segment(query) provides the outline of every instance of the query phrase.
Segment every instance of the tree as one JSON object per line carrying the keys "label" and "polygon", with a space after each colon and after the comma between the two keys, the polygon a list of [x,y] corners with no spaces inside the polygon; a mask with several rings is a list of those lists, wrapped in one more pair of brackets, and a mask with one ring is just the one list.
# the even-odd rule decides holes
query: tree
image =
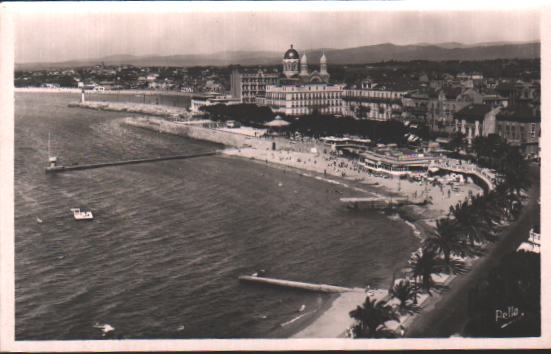
{"label": "tree", "polygon": [[449,271],[453,273],[461,272],[462,269],[456,268],[458,262],[452,262],[450,257],[453,255],[465,256],[468,252],[468,246],[461,238],[461,228],[456,221],[444,218],[444,219],[437,220],[436,232],[434,233],[424,241],[424,245],[431,250],[442,254]]}
{"label": "tree", "polygon": [[499,135],[495,134],[489,134],[487,137],[481,136],[476,137],[473,141],[472,148],[476,155],[479,163],[491,168],[496,168],[496,161],[501,160],[505,151],[507,144]]}
{"label": "tree", "polygon": [[500,211],[495,199],[494,200],[495,194],[488,194],[484,195],[473,196],[471,199],[471,207],[473,211],[472,213],[476,215],[481,222],[479,224],[484,225],[483,229],[486,231],[483,234],[485,240],[492,242],[496,240],[494,233],[497,224],[501,219],[503,215]]}
{"label": "tree", "polygon": [[354,338],[387,338],[394,337],[394,333],[385,326],[385,322],[393,320],[399,321],[399,317],[387,303],[383,301],[375,299],[372,299],[368,296],[362,306],[357,306],[357,308],[349,313],[350,316],[358,322],[352,327]]}
{"label": "tree", "polygon": [[400,301],[399,310],[401,314],[408,313],[415,313],[419,311],[419,307],[417,304],[417,291],[416,286],[406,279],[402,279],[391,288],[390,293],[392,296]]}
{"label": "tree", "polygon": [[457,223],[462,235],[470,242],[471,247],[475,246],[475,242],[481,242],[487,238],[487,234],[489,230],[487,226],[473,208],[469,205],[468,201],[464,201],[457,204],[457,205],[450,207],[450,213]]}
{"label": "tree", "polygon": [[516,147],[507,146],[505,155],[502,160],[501,167],[498,172],[502,173],[507,186],[519,196],[521,190],[526,190],[530,185],[530,181],[528,171],[529,167],[527,162]]}
{"label": "tree", "polygon": [[464,140],[464,136],[460,133],[458,132],[453,135],[452,138],[448,144],[448,148],[456,153],[463,148],[465,144]]}
{"label": "tree", "polygon": [[417,283],[419,283],[419,279],[421,279],[421,287],[431,295],[430,289],[435,284],[432,278],[432,274],[439,273],[447,267],[444,262],[437,258],[436,252],[432,249],[425,246],[421,251],[414,254],[410,260],[410,272]]}

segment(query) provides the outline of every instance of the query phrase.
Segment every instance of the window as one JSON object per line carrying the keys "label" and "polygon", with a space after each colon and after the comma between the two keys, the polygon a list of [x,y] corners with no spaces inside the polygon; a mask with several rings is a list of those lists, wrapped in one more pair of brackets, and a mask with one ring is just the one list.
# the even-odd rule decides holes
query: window
{"label": "window", "polygon": [[525,130],[524,126],[520,126],[519,129],[520,127],[520,138],[521,140],[525,140]]}
{"label": "window", "polygon": [[536,123],[532,123],[531,125],[531,129],[530,133],[532,138],[535,138],[536,136]]}

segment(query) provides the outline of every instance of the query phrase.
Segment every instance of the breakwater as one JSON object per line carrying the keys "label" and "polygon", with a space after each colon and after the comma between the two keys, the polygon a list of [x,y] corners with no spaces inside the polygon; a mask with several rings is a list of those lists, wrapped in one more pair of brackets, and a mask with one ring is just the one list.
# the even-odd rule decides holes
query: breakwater
{"label": "breakwater", "polygon": [[106,111],[136,113],[171,118],[179,118],[190,119],[192,114],[185,109],[186,108],[161,105],[156,105],[132,103],[108,102],[91,101],[87,102],[73,103],[68,104],[68,107],[73,108],[81,108]]}
{"label": "breakwater", "polygon": [[188,159],[209,156],[213,156],[219,152],[213,151],[215,152],[210,152],[187,155],[178,155],[161,157],[155,158],[139,159],[116,161],[103,163],[87,164],[80,165],[62,166],[55,166],[46,168],[46,173],[50,173],[65,172],[77,170],[93,169],[97,168],[118,166],[123,165],[137,164],[171,160],[182,159]]}
{"label": "breakwater", "polygon": [[352,197],[350,198],[340,198],[340,201],[347,204],[348,207],[353,208],[365,207],[367,209],[383,209],[395,206],[399,206],[409,204],[415,204],[407,198],[393,198],[395,199],[384,197]]}
{"label": "breakwater", "polygon": [[330,285],[324,284],[316,284],[301,282],[285,280],[255,276],[239,276],[238,280],[246,282],[276,286],[298,289],[317,292],[328,293],[340,293],[354,291],[363,291],[363,289],[356,289]]}
{"label": "breakwater", "polygon": [[208,127],[198,124],[193,121],[186,122],[168,121],[163,119],[144,117],[128,117],[123,122],[128,125],[152,130],[163,133],[167,133],[190,138],[195,139],[208,141],[234,147],[243,147],[251,144],[251,139],[255,139],[255,146],[263,142],[268,148],[270,141],[265,141],[246,135]]}

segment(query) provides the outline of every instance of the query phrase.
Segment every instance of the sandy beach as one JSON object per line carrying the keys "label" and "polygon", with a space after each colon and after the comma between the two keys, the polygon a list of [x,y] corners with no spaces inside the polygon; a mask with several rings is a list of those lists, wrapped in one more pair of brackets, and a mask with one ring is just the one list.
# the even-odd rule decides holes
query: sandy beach
{"label": "sandy beach", "polygon": [[[241,147],[228,147],[221,152],[229,158],[240,158],[282,169],[291,171],[305,177],[323,181],[330,185],[338,185],[349,191],[342,197],[374,196],[383,198],[404,197],[416,203],[426,200],[430,202],[422,206],[410,205],[399,207],[397,218],[401,217],[420,241],[433,231],[437,219],[448,214],[450,207],[473,195],[482,193],[483,189],[468,179],[462,182],[454,181],[432,184],[426,179],[419,181],[370,173],[356,161],[333,154],[330,147],[315,140],[308,140],[297,142],[279,137],[247,137],[247,144],[233,145]],[[290,337],[330,338],[345,337],[348,330],[354,321],[349,315],[350,311],[362,304],[367,296],[373,296],[379,299],[388,298],[387,290],[371,288],[369,294],[364,291],[347,292],[330,299],[311,316],[298,319],[299,325],[296,333],[290,333]],[[99,102],[88,102],[84,105],[76,104],[76,107],[134,112],[148,115],[169,116],[177,112],[169,108],[149,105],[132,105],[131,109],[125,104],[107,104]],[[407,327],[415,316],[405,315],[400,318],[400,323],[393,321],[386,326],[400,333],[400,326]],[[420,305],[437,302],[440,297],[423,294],[419,299]],[[441,284],[448,284],[454,277],[447,275],[438,275],[434,280]],[[229,132],[220,130],[220,134],[232,134]],[[278,146],[275,150],[271,148],[274,142]],[[157,129],[146,124],[144,128]],[[211,130],[215,136],[217,128]]]}
{"label": "sandy beach", "polygon": [[[379,177],[365,171],[355,162],[349,159],[318,152],[302,152],[284,148],[280,150],[272,150],[264,144],[264,146],[235,149],[226,149],[222,152],[226,155],[245,158],[261,162],[286,166],[309,172],[313,172],[317,174],[314,178],[327,180],[337,178],[341,180],[334,182],[345,186],[349,186],[351,190],[361,193],[370,193],[375,196],[397,196],[406,197],[415,202],[420,202],[427,197],[432,203],[417,211],[424,216],[416,218],[429,220],[440,217],[448,213],[450,207],[467,198],[470,192],[474,195],[481,193],[482,188],[473,183],[464,183],[460,185],[448,185],[437,187],[426,185],[427,182],[416,182],[405,179]],[[356,196],[353,192],[348,196]],[[318,147],[315,151],[321,151]]]}
{"label": "sandy beach", "polygon": [[[261,148],[224,149],[225,156],[243,158],[278,168],[289,169],[306,177],[313,178],[345,187],[350,191],[350,196],[403,196],[413,199],[428,196],[433,202],[421,207],[410,205],[401,208],[400,214],[406,223],[411,227],[414,234],[421,241],[434,229],[436,220],[447,214],[449,207],[466,198],[470,193],[477,194],[482,192],[482,188],[473,183],[464,183],[452,193],[448,194],[452,187],[445,185],[442,189],[429,186],[428,188],[422,183],[394,178],[378,177],[361,170],[348,159],[315,152],[299,152],[288,149],[271,150],[268,143]],[[374,289],[367,293],[363,291],[342,293],[333,299],[314,316],[304,323],[297,333],[292,334],[292,338],[347,338],[347,329],[354,325],[354,321],[348,313],[362,304],[368,296],[384,299],[388,294],[386,289]],[[397,332],[413,323],[416,315],[402,315],[399,322],[393,321],[386,325]],[[421,306],[433,306],[441,297],[437,295],[433,296],[422,294],[418,301]],[[456,277],[445,274],[434,275],[435,282],[444,285],[448,284]],[[389,304],[398,306],[390,300]]]}

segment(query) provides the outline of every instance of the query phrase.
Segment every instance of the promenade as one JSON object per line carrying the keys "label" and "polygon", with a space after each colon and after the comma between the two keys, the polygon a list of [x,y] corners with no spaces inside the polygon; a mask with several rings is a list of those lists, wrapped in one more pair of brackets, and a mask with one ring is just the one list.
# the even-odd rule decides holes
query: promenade
{"label": "promenade", "polygon": [[439,337],[448,337],[454,334],[461,333],[468,319],[468,296],[470,289],[487,276],[499,263],[502,257],[516,250],[520,244],[529,237],[529,231],[533,224],[537,206],[537,201],[540,195],[540,180],[539,169],[535,166],[531,166],[530,173],[532,185],[528,193],[528,200],[519,218],[511,225],[505,229],[500,241],[491,246],[488,253],[473,264],[471,271],[466,274],[457,277],[449,284],[450,290],[442,295],[437,301],[424,309],[416,318],[406,332],[406,337],[416,338]]}

